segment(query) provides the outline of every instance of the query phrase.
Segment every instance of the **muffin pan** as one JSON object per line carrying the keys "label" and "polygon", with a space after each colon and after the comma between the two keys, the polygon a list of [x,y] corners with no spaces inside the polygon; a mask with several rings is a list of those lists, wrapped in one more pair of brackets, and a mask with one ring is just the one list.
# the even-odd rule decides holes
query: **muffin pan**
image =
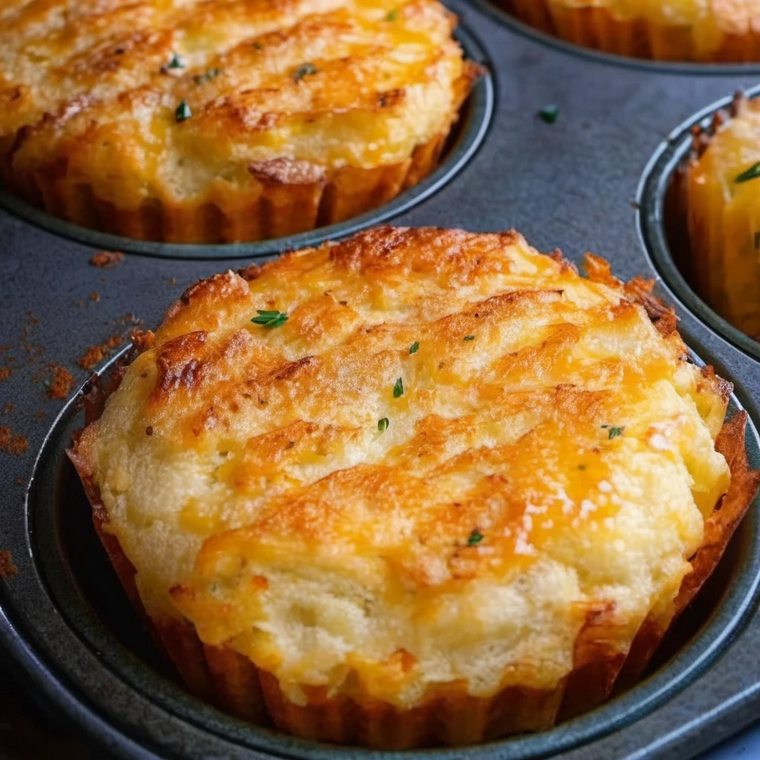
{"label": "muffin pan", "polygon": [[[52,363],[70,368],[82,382],[87,374],[76,365],[86,349],[125,329],[125,314],[133,313],[149,326],[157,324],[162,310],[192,281],[253,257],[346,234],[361,226],[393,217],[393,224],[455,226],[484,231],[516,227],[542,251],[558,246],[574,261],[587,249],[609,258],[618,277],[658,276],[658,295],[677,306],[683,337],[699,357],[736,385],[732,408],[745,407],[756,425],[760,420],[760,368],[754,356],[739,349],[695,297],[669,273],[670,256],[657,212],[676,153],[671,153],[685,127],[672,128],[707,116],[702,108],[760,80],[760,68],[650,64],[581,51],[511,23],[493,23],[501,14],[455,0],[446,1],[482,45],[495,92],[489,98],[489,80],[474,94],[468,109],[495,107],[490,130],[477,151],[487,120],[482,113],[475,134],[465,121],[443,172],[456,160],[457,176],[434,177],[412,209],[409,195],[356,221],[289,239],[228,247],[148,246],[66,228],[38,214],[0,211],[0,279],[5,285],[1,310],[3,329],[1,364],[13,370],[0,387],[3,410],[0,425],[27,436],[30,449],[20,456],[0,455],[0,482],[3,492],[0,549],[10,551],[18,573],[0,583],[0,645],[8,652],[19,679],[118,757],[182,757],[392,758],[393,754],[315,745],[241,723],[188,696],[156,654],[131,611],[93,533],[83,495],[64,454],[71,433],[83,420],[72,399],[50,427],[58,408],[35,378],[50,375]],[[600,709],[544,733],[468,748],[414,753],[435,760],[452,760],[558,756],[577,759],[688,757],[703,751],[760,715],[760,682],[756,666],[760,627],[757,610],[760,548],[756,503],[735,537],[720,568],[647,679]],[[94,250],[87,245],[153,255],[127,258],[114,269],[100,270],[88,265]],[[753,466],[760,466],[757,428],[749,426],[748,445]],[[559,119],[546,125],[537,115],[546,105],[558,105]]]}

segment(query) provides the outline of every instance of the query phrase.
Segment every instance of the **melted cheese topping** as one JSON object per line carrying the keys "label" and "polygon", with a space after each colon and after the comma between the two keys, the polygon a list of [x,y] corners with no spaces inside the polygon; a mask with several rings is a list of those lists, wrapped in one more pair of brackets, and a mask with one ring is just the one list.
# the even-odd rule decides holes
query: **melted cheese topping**
{"label": "melted cheese topping", "polygon": [[[481,235],[455,231],[379,228],[341,243],[293,253],[258,268],[218,275],[195,286],[169,311],[152,347],[133,361],[99,421],[85,430],[78,449],[100,490],[113,532],[136,567],[140,594],[153,617],[187,615],[205,643],[231,646],[277,676],[293,700],[302,699],[304,687],[372,695],[403,706],[417,703],[431,683],[466,682],[471,695],[490,695],[509,683],[550,689],[572,669],[574,642],[587,617],[603,610],[609,619],[609,643],[624,652],[649,610],[668,610],[702,538],[703,520],[729,485],[728,467],[713,445],[726,409],[725,387],[687,361],[678,333],[659,331],[614,278],[583,279],[569,263],[536,252],[516,233]],[[251,323],[258,310],[281,310],[289,316],[284,325],[269,328]]]}
{"label": "melted cheese topping", "polygon": [[[329,169],[347,166],[370,168],[406,160],[419,145],[448,130],[469,75],[459,47],[451,37],[454,18],[435,0],[253,0],[100,0],[93,2],[5,0],[0,9],[0,155],[10,159],[14,183],[32,192],[35,172],[57,173],[92,184],[97,197],[133,210],[147,197],[169,202],[210,199],[222,208],[233,208],[239,193],[257,185],[250,164],[284,157]],[[176,115],[184,102],[192,115],[180,123]]]}

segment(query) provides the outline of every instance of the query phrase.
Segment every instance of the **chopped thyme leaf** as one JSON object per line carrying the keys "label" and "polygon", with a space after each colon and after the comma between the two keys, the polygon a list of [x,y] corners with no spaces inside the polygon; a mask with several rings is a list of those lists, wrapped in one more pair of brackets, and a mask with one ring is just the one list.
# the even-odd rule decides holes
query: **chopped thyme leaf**
{"label": "chopped thyme leaf", "polygon": [[251,319],[252,323],[263,326],[267,328],[273,328],[282,326],[288,319],[287,313],[276,310],[257,310],[258,316]]}
{"label": "chopped thyme leaf", "polygon": [[293,78],[296,83],[300,82],[304,77],[309,76],[314,76],[317,72],[317,68],[311,63],[307,62],[298,67],[298,68],[293,75]]}
{"label": "chopped thyme leaf", "polygon": [[581,471],[585,471],[587,467],[587,465],[585,464],[580,464],[579,463],[578,468]]}
{"label": "chopped thyme leaf", "polygon": [[187,102],[183,100],[177,108],[175,112],[175,117],[178,124],[188,119],[192,116],[192,112]]}
{"label": "chopped thyme leaf", "polygon": [[760,177],[760,162],[757,162],[749,168],[740,174],[735,178],[735,183],[741,183],[755,179]]}
{"label": "chopped thyme leaf", "polygon": [[396,380],[393,390],[393,397],[397,398],[401,397],[404,393],[403,381],[401,377]]}
{"label": "chopped thyme leaf", "polygon": [[162,66],[161,69],[164,72],[171,70],[184,69],[186,65],[184,58],[174,52],[170,61]]}
{"label": "chopped thyme leaf", "polygon": [[263,46],[262,44],[258,42],[254,42],[252,45],[253,48],[258,51],[263,50]]}
{"label": "chopped thyme leaf", "polygon": [[610,440],[622,435],[625,428],[623,427],[609,427],[608,436]]}
{"label": "chopped thyme leaf", "polygon": [[379,432],[383,432],[388,429],[389,423],[389,419],[387,418],[383,418],[378,421],[378,428]]}
{"label": "chopped thyme leaf", "polygon": [[471,533],[469,537],[467,542],[468,546],[473,546],[479,543],[483,540],[483,536],[476,528]]}
{"label": "chopped thyme leaf", "polygon": [[192,78],[197,85],[203,84],[216,78],[222,73],[221,69],[215,67],[210,69],[202,74],[196,75]]}
{"label": "chopped thyme leaf", "polygon": [[399,11],[397,10],[399,9],[393,9],[387,14],[386,19],[389,22],[393,22],[397,20]]}
{"label": "chopped thyme leaf", "polygon": [[539,113],[540,118],[547,124],[554,124],[557,120],[559,116],[559,110],[558,106],[554,105],[550,105],[543,108]]}
{"label": "chopped thyme leaf", "polygon": [[409,354],[416,354],[419,349],[419,342],[415,341],[416,342],[412,343],[409,349]]}
{"label": "chopped thyme leaf", "polygon": [[468,341],[472,341],[476,338],[475,337],[474,335],[466,335],[463,340],[467,342]]}

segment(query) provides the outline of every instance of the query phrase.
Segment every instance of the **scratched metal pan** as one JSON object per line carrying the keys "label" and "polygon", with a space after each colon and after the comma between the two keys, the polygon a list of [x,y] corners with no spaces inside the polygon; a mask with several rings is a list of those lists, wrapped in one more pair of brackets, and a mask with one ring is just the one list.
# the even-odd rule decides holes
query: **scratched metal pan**
{"label": "scratched metal pan", "polygon": [[[752,464],[760,467],[760,447],[754,422],[760,421],[760,364],[714,321],[667,273],[667,250],[657,253],[652,246],[660,219],[651,217],[647,233],[635,207],[669,138],[719,100],[760,81],[760,67],[668,65],[629,61],[577,49],[530,30],[483,4],[446,0],[464,21],[463,43],[469,40],[493,73],[467,107],[477,126],[474,133],[466,118],[448,154],[455,158],[410,205],[411,195],[350,224],[289,239],[227,247],[152,246],[109,239],[44,218],[5,198],[13,211],[0,211],[0,343],[27,357],[0,386],[1,404],[15,407],[0,423],[27,436],[30,450],[23,457],[0,456],[0,550],[9,550],[19,572],[0,584],[0,644],[19,681],[116,756],[132,758],[169,757],[268,757],[343,760],[479,760],[552,757],[580,760],[616,758],[689,758],[760,717],[758,582],[760,575],[760,528],[756,503],[737,533],[721,566],[643,683],[595,711],[546,732],[464,749],[390,753],[318,745],[245,724],[187,696],[139,626],[93,534],[85,499],[64,454],[72,431],[83,423],[73,398],[61,409],[34,380],[54,362],[73,369],[87,347],[101,343],[130,312],[154,327],[166,306],[191,282],[249,259],[349,233],[361,225],[388,219],[397,224],[462,227],[478,231],[517,228],[542,251],[559,246],[575,261],[588,249],[607,257],[621,278],[643,275],[658,279],[657,294],[677,307],[682,335],[696,355],[736,385],[731,412],[743,407],[753,419],[747,443]],[[87,264],[95,247],[133,252],[115,269],[99,270]],[[559,119],[549,126],[536,116],[547,104],[559,107]]]}

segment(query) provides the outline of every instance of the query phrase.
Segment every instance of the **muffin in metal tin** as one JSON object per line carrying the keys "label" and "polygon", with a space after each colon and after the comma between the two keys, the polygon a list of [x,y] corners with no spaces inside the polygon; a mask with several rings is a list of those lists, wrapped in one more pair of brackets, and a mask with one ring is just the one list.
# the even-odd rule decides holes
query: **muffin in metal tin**
{"label": "muffin in metal tin", "polygon": [[559,255],[539,255],[520,235],[387,227],[201,281],[171,307],[156,335],[148,335],[100,414],[78,437],[70,454],[94,507],[96,526],[132,599],[193,691],[252,721],[267,721],[295,735],[332,742],[394,748],[473,743],[512,733],[539,730],[593,707],[637,680],[671,624],[709,576],[757,488],[758,476],[746,467],[743,415],[724,421],[731,385],[690,363],[673,315],[652,297],[648,282],[619,283],[601,258],[587,257],[588,279]]}

